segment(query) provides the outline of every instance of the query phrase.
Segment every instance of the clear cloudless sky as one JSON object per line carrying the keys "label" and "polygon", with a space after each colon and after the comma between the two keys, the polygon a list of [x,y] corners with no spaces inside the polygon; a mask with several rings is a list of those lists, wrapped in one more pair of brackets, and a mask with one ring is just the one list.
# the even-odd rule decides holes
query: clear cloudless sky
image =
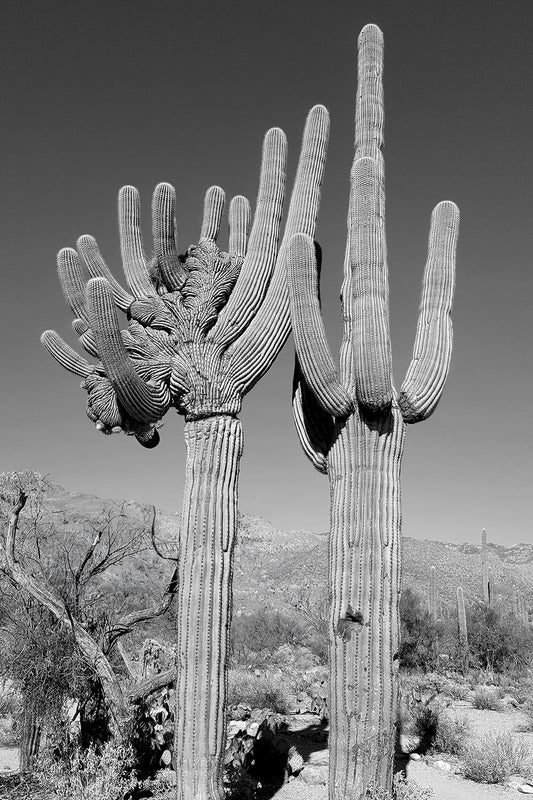
{"label": "clear cloudless sky", "polygon": [[[153,502],[170,511],[180,507],[184,472],[183,419],[169,412],[158,449],[147,451],[125,436],[102,437],[88,421],[78,379],[62,369],[43,350],[38,340],[43,329],[54,328],[76,345],[55,271],[55,253],[84,233],[93,233],[116,276],[121,274],[116,213],[117,190],[124,184],[137,185],[144,201],[147,238],[151,192],[161,179],[176,185],[180,250],[198,239],[204,190],[213,183],[222,186],[229,197],[242,192],[255,203],[262,137],[269,126],[282,126],[289,139],[289,176],[292,183],[306,112],[318,102],[330,109],[332,128],[318,233],[323,249],[323,306],[331,347],[337,353],[341,332],[339,296],[345,238],[349,170],[352,158],[357,34],[366,22],[378,23],[385,35],[385,149],[391,317],[396,385],[400,385],[410,360],[432,207],[441,199],[453,199],[461,209],[452,367],[442,401],[432,419],[408,429],[403,469],[404,535],[450,541],[479,541],[481,527],[487,527],[489,540],[507,544],[531,540],[533,479],[533,314],[533,90],[533,0],[288,0],[207,2],[203,0],[77,0],[9,0],[3,3],[1,34],[1,158],[0,470],[35,467],[70,490]],[[266,517],[279,527],[324,530],[328,527],[329,487],[302,455],[293,427],[290,403],[293,351],[290,340],[272,369],[244,400],[245,454],[241,469],[240,510]]]}

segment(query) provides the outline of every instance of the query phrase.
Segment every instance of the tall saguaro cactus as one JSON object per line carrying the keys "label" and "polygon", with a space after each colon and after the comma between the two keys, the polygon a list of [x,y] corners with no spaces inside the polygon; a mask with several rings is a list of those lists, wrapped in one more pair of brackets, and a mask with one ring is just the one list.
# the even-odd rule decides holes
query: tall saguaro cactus
{"label": "tall saguaro cactus", "polygon": [[397,682],[399,635],[400,555],[400,472],[406,423],[415,423],[427,418],[435,409],[447,377],[452,345],[451,309],[454,284],[455,251],[459,217],[457,207],[451,202],[439,203],[433,213],[413,358],[399,394],[394,388],[392,376],[384,218],[383,109],[383,37],[376,25],[366,25],[359,37],[358,82],[355,115],[355,156],[351,173],[346,254],[342,290],[344,328],[338,373],[328,347],[320,313],[315,245],[310,237],[300,234],[292,238],[288,253],[288,277],[297,361],[293,403],[296,426],[305,452],[319,471],[330,474],[331,516],[329,555],[329,580],[332,599],[329,624],[330,690],[330,800],[359,800],[369,786],[391,787],[397,724]]}
{"label": "tall saguaro cactus", "polygon": [[[174,216],[175,194],[170,184],[157,185],[152,203],[154,254],[146,256],[141,238],[139,197],[134,187],[124,187],[119,194],[119,223],[123,266],[129,290],[124,290],[110,273],[92,236],[81,236],[75,249],[64,249],[58,255],[58,270],[64,294],[76,317],[73,324],[86,351],[98,360],[94,365],[78,355],[53,330],[43,333],[42,343],[64,367],[81,377],[88,394],[88,415],[105,434],[123,429],[148,447],[158,443],[157,423],[171,406],[184,415],[187,456],[177,584],[178,619],[177,634],[178,665],[175,752],[178,800],[221,800],[224,794],[221,773],[225,739],[224,712],[233,555],[237,521],[237,487],[243,439],[239,414],[242,398],[268,369],[287,338],[290,328],[289,300],[285,277],[285,252],[289,238],[297,232],[314,235],[329,128],[327,110],[318,105],[309,112],[283,239],[279,242],[285,190],[286,138],[277,127],[266,133],[255,217],[249,233],[250,209],[245,197],[235,197],[229,207],[229,254],[216,246],[225,196],[218,186],[207,191],[200,242],[178,256]],[[128,327],[121,331],[117,309],[127,313]]]}
{"label": "tall saguaro cactus", "polygon": [[436,621],[438,616],[437,605],[437,599],[436,576],[436,569],[433,564],[430,571],[430,600],[429,605],[430,609],[430,613],[433,620]]}
{"label": "tall saguaro cactus", "polygon": [[463,587],[457,587],[456,593],[457,597],[458,619],[459,643],[462,649],[466,652],[468,645],[468,640],[467,623],[465,605]]}

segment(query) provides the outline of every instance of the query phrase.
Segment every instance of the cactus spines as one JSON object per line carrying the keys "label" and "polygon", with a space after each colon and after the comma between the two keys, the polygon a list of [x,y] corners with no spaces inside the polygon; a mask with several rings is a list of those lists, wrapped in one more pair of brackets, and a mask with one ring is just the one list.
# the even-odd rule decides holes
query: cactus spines
{"label": "cactus spines", "polygon": [[[241,424],[237,418],[243,397],[270,366],[288,336],[290,325],[289,300],[285,277],[285,253],[290,236],[299,232],[314,237],[329,128],[328,114],[324,106],[316,106],[309,112],[283,239],[280,235],[285,193],[287,146],[284,133],[275,127],[265,135],[257,205],[251,228],[249,201],[238,195],[229,206],[229,253],[220,250],[217,243],[224,205],[224,192],[213,186],[206,193],[200,241],[180,256],[177,250],[174,189],[168,184],[157,185],[152,200],[153,257],[146,254],[141,235],[139,192],[128,185],[119,194],[119,225],[122,259],[129,290],[123,289],[109,271],[92,236],[80,237],[76,250],[64,249],[59,256],[59,275],[66,299],[74,312],[82,346],[99,361],[94,365],[77,354],[53,331],[44,332],[41,342],[61,365],[83,378],[89,417],[103,433],[122,431],[134,435],[144,447],[153,447],[159,440],[156,425],[171,406],[186,418],[186,474],[180,536],[177,639],[178,673],[176,692],[176,760],[178,800],[222,800],[224,793],[221,771],[225,738],[224,713],[233,555],[237,520],[237,491],[242,442]],[[128,323],[124,330],[117,310],[127,313]]]}
{"label": "cactus spines", "polygon": [[487,535],[486,529],[483,528],[481,534],[482,575],[483,587],[483,600],[486,605],[490,605],[491,601],[491,589],[490,582],[488,558]]}
{"label": "cactus spines", "polygon": [[457,597],[458,620],[459,638],[459,642],[461,647],[465,652],[468,646],[468,639],[467,624],[463,589],[459,586],[456,591]]}
{"label": "cactus spines", "polygon": [[391,789],[397,718],[397,680],[399,635],[400,551],[400,469],[406,423],[424,419],[433,411],[441,395],[448,370],[451,348],[451,303],[454,284],[455,250],[459,217],[457,207],[449,201],[438,205],[433,214],[413,358],[400,393],[395,392],[392,379],[384,216],[384,196],[382,70],[383,37],[376,25],[367,25],[359,36],[358,85],[355,115],[355,156],[350,178],[348,229],[342,296],[344,327],[338,372],[330,353],[319,309],[316,245],[303,232],[292,238],[286,259],[294,337],[297,355],[293,396],[294,421],[304,450],[318,471],[329,473],[331,490],[329,573],[332,598],[329,623],[330,689],[330,800],[362,799],[369,785]]}
{"label": "cactus spines", "polygon": [[438,616],[437,605],[436,573],[436,570],[435,566],[432,566],[430,572],[430,613],[433,620],[436,621]]}

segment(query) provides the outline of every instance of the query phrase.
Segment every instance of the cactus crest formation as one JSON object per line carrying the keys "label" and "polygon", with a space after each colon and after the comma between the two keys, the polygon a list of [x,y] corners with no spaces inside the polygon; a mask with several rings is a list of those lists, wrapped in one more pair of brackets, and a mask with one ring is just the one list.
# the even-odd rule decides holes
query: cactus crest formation
{"label": "cactus crest formation", "polygon": [[412,360],[399,393],[393,388],[385,233],[385,206],[383,146],[383,34],[376,25],[366,25],[358,39],[358,81],[355,115],[355,154],[350,175],[347,243],[341,296],[344,322],[339,371],[330,353],[320,313],[317,249],[311,237],[301,234],[293,237],[288,251],[287,270],[296,353],[293,405],[295,424],[304,451],[318,470],[329,475],[331,488],[329,575],[332,599],[329,621],[330,691],[330,800],[361,800],[371,785],[391,791],[398,720],[397,676],[398,668],[401,547],[400,471],[406,423],[416,423],[430,416],[440,399],[448,371],[452,345],[451,317],[459,211],[453,202],[439,202],[432,214],[428,251]]}
{"label": "cactus crest formation", "polygon": [[42,344],[62,366],[83,379],[89,417],[103,433],[127,432],[148,448],[159,443],[158,423],[171,407],[184,416],[187,457],[179,542],[177,593],[177,657],[175,761],[178,800],[223,800],[222,770],[225,741],[224,713],[234,545],[237,527],[237,490],[243,435],[238,415],[243,397],[271,365],[290,332],[289,298],[285,275],[285,255],[290,237],[297,233],[314,237],[329,130],[329,115],[323,106],[314,106],[308,116],[283,238],[281,232],[285,190],[287,145],[284,133],[275,127],[265,135],[257,204],[252,225],[248,200],[238,195],[229,205],[229,243],[227,253],[217,246],[224,205],[224,192],[212,186],[206,194],[200,240],[180,255],[177,243],[174,188],[165,182],[156,186],[152,203],[153,254],[147,255],[142,241],[138,190],[124,186],[119,195],[119,227],[123,267],[128,289],[124,289],[113,277],[91,235],[79,238],[76,250],[67,247],[58,254],[58,271],[64,295],[75,317],[73,327],[93,363],[78,354],[54,330],[43,333]]}

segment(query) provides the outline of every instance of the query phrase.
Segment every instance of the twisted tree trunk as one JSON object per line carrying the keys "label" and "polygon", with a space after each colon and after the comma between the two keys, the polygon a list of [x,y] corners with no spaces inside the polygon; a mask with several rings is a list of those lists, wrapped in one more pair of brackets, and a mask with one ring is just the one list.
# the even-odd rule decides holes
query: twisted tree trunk
{"label": "twisted tree trunk", "polygon": [[187,451],[186,478],[182,516],[178,586],[178,666],[176,690],[176,724],[175,753],[179,800],[214,800],[223,797],[222,771],[225,740],[224,713],[234,546],[237,526],[237,489],[240,458],[243,444],[241,424],[235,417],[222,415],[188,422],[185,428]]}

